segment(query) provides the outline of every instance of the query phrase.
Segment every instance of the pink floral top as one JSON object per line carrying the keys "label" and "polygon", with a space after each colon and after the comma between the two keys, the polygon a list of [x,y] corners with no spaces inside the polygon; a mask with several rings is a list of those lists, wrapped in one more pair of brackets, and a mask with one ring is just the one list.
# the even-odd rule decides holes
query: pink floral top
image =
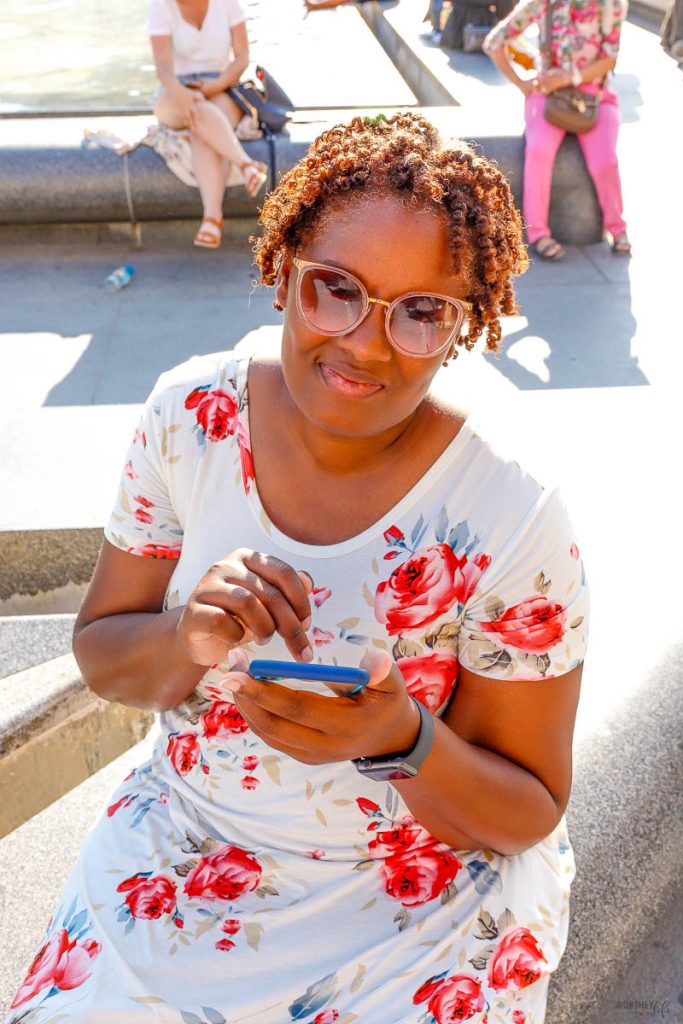
{"label": "pink floral top", "polygon": [[510,14],[498,23],[485,39],[483,49],[488,54],[513,41],[532,25],[539,24],[542,40],[545,34],[548,3],[551,2],[551,58],[544,44],[541,56],[543,69],[560,68],[566,71],[583,67],[599,59],[606,58],[617,59],[621,29],[627,10],[626,0],[545,0],[520,0]]}

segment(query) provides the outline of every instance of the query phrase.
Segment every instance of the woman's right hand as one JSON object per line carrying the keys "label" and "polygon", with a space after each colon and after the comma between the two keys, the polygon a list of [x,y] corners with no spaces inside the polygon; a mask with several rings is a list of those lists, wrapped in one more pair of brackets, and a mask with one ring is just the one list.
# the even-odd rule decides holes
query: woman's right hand
{"label": "woman's right hand", "polygon": [[173,97],[187,123],[189,129],[194,129],[196,122],[196,111],[197,103],[204,102],[204,97],[200,90],[196,88],[192,88],[178,83],[178,87],[173,89]]}
{"label": "woman's right hand", "polygon": [[538,89],[538,80],[535,78],[531,79],[520,79],[519,82],[518,87],[525,97],[525,98]]}
{"label": "woman's right hand", "polygon": [[211,566],[189,596],[176,627],[185,655],[196,664],[209,666],[222,662],[229,650],[246,642],[267,643],[276,631],[283,639],[293,658],[298,661],[310,661],[314,657],[306,632],[312,623],[309,596],[313,585],[309,574],[297,571],[278,558],[245,548],[237,550]]}

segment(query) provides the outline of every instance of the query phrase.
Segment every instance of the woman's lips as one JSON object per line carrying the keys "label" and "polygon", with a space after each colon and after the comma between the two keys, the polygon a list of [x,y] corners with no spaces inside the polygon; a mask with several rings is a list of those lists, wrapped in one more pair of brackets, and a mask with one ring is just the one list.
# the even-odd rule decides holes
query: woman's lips
{"label": "woman's lips", "polygon": [[323,363],[318,363],[320,371],[327,386],[337,393],[347,397],[366,397],[376,393],[383,389],[384,385],[375,383],[355,381],[344,376],[338,371]]}

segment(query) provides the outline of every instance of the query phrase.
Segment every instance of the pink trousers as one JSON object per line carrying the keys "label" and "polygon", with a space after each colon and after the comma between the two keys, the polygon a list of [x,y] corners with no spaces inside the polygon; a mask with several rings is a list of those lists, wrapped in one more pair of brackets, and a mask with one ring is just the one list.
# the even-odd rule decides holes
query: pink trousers
{"label": "pink trousers", "polygon": [[[533,91],[526,97],[525,106],[526,141],[523,192],[523,210],[529,243],[533,244],[541,238],[551,234],[548,222],[552,174],[556,156],[566,131],[549,123],[544,116],[545,97]],[[597,124],[588,132],[577,135],[588,170],[594,183],[603,218],[603,227],[616,236],[627,229],[623,215],[622,193],[616,151],[616,144],[620,119],[616,95],[609,90],[605,90],[600,106]]]}

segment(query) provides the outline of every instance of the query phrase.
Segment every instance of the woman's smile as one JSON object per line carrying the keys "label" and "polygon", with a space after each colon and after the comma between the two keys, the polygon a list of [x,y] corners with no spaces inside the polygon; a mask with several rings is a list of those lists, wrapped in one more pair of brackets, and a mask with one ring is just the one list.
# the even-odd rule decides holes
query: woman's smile
{"label": "woman's smile", "polygon": [[384,384],[371,381],[342,366],[334,367],[327,363],[320,361],[317,365],[323,380],[328,388],[338,394],[351,398],[364,398],[375,394],[384,389]]}

